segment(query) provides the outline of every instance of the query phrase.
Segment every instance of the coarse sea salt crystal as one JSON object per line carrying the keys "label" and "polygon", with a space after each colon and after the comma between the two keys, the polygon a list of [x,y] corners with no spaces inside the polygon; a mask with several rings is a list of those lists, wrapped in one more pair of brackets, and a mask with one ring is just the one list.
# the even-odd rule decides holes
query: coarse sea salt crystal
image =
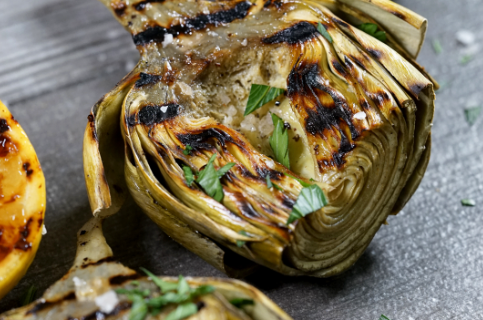
{"label": "coarse sea salt crystal", "polygon": [[366,118],[366,114],[363,112],[359,112],[355,114],[354,113],[354,118],[360,120],[362,120]]}
{"label": "coarse sea salt crystal", "polygon": [[116,293],[112,290],[110,290],[101,295],[96,297],[95,299],[95,303],[100,309],[103,313],[111,313],[119,302],[119,300]]}
{"label": "coarse sea salt crystal", "polygon": [[164,38],[162,43],[162,47],[165,48],[165,47],[173,42],[173,35],[168,33],[164,35]]}
{"label": "coarse sea salt crystal", "polygon": [[456,37],[457,41],[466,46],[468,46],[474,43],[475,42],[475,38],[474,34],[470,31],[466,30],[460,30],[456,33]]}
{"label": "coarse sea salt crystal", "polygon": [[168,106],[163,106],[162,108],[161,106],[161,110],[164,114],[167,110],[168,108]]}
{"label": "coarse sea salt crystal", "polygon": [[45,226],[46,225],[42,225],[42,235],[43,235],[47,234],[47,230]]}

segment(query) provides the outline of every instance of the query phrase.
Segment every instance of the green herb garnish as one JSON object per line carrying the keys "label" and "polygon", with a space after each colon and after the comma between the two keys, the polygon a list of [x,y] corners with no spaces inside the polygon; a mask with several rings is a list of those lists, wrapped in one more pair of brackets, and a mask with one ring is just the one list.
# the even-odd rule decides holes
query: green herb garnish
{"label": "green herb garnish", "polygon": [[288,144],[289,140],[287,129],[284,126],[283,120],[276,115],[272,113],[271,115],[273,124],[274,126],[274,130],[272,134],[269,139],[269,143],[274,153],[276,160],[286,167],[290,169],[290,164]]}
{"label": "green herb garnish", "polygon": [[379,319],[380,320],[391,320],[389,318],[384,315],[381,315]]}
{"label": "green herb garnish", "polygon": [[474,200],[470,199],[463,199],[462,198],[461,203],[464,206],[468,206],[473,207],[477,204],[476,203]]}
{"label": "green herb garnish", "polygon": [[193,149],[188,143],[183,151],[183,154],[186,155],[192,154],[191,153],[191,152]]}
{"label": "green herb garnish", "polygon": [[37,291],[37,289],[33,284],[27,291],[25,294],[22,304],[22,306],[28,305],[29,304],[36,299],[35,298]]}
{"label": "green herb garnish", "polygon": [[135,280],[134,280],[132,282],[131,280],[131,285],[135,286],[139,286],[139,281]]}
{"label": "green herb garnish", "polygon": [[285,92],[285,90],[264,85],[256,84],[252,84],[251,87],[244,115],[245,116],[260,108],[267,103],[273,100],[277,97]]}
{"label": "green herb garnish", "polygon": [[270,174],[267,174],[265,178],[266,178],[267,189],[268,187],[269,189],[273,187],[270,177]]}
{"label": "green herb garnish", "polygon": [[[236,240],[236,245],[239,247],[243,247],[245,245],[246,241],[240,240]],[[239,233],[240,234],[248,237],[249,236],[245,230],[240,230]]]}
{"label": "green herb garnish", "polygon": [[379,30],[377,25],[372,23],[362,23],[358,28],[368,34],[379,40],[385,43],[387,40],[387,36],[385,31]]}
{"label": "green herb garnish", "polygon": [[231,304],[238,308],[242,308],[243,306],[250,305],[254,305],[254,301],[252,299],[242,298],[234,298],[229,301]]}
{"label": "green herb garnish", "polygon": [[190,316],[198,311],[198,307],[191,301],[200,296],[213,292],[215,288],[209,285],[203,285],[193,289],[189,285],[183,276],[180,275],[177,282],[168,282],[159,278],[144,268],[141,268],[159,288],[161,295],[154,298],[148,298],[151,294],[149,289],[142,290],[136,289],[131,290],[123,289],[116,289],[117,294],[125,294],[132,303],[132,305],[129,316],[129,320],[144,320],[149,312],[153,316],[158,315],[167,304],[177,304],[176,309],[169,313],[165,319],[176,320],[180,320]]}
{"label": "green herb garnish", "polygon": [[333,40],[331,36],[328,32],[324,25],[323,25],[319,22],[318,21],[317,29],[319,33],[331,43],[333,42]]}
{"label": "green herb garnish", "polygon": [[216,158],[216,153],[210,159],[205,167],[199,174],[195,181],[199,184],[208,195],[216,200],[216,201],[221,202],[224,196],[223,191],[222,184],[221,186],[220,178],[230,170],[235,164],[233,163],[229,163],[224,166],[217,171],[213,164]]}
{"label": "green herb garnish", "polygon": [[311,185],[308,187],[304,187],[301,191],[291,212],[287,222],[287,225],[309,214],[318,210],[328,204],[323,192],[318,185]]}
{"label": "green herb garnish", "polygon": [[186,303],[178,305],[178,306],[175,310],[168,314],[165,320],[180,320],[188,317],[196,313],[197,313],[198,309],[195,303],[189,302],[191,303]]}
{"label": "green herb garnish", "polygon": [[184,173],[185,179],[188,186],[192,186],[190,185],[195,181],[193,173],[190,167],[186,166],[183,166],[182,168]]}
{"label": "green herb garnish", "polygon": [[482,107],[480,106],[475,106],[477,107],[468,108],[464,110],[466,120],[470,126],[474,124],[477,120],[482,110]]}
{"label": "green herb garnish", "polygon": [[440,54],[443,52],[443,48],[439,40],[438,39],[434,39],[432,43],[432,46],[435,53],[439,55]]}
{"label": "green herb garnish", "polygon": [[460,59],[460,63],[461,65],[465,65],[469,63],[473,58],[473,56],[468,54],[466,55],[465,55]]}
{"label": "green herb garnish", "polygon": [[312,186],[312,185],[304,181],[289,174],[285,173],[283,174],[295,180],[300,183],[303,187],[308,187]]}

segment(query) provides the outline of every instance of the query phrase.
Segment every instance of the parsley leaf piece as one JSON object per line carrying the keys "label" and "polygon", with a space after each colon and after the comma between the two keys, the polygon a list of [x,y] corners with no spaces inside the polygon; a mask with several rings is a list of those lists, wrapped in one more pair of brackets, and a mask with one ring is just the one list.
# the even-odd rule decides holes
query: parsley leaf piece
{"label": "parsley leaf piece", "polygon": [[211,293],[214,291],[215,291],[215,287],[214,287],[210,285],[202,285],[193,290],[193,291],[190,296],[191,299],[193,299],[199,296]]}
{"label": "parsley leaf piece", "polygon": [[181,275],[179,275],[178,285],[177,287],[177,291],[179,295],[184,295],[190,292],[191,291],[190,287],[185,278]]}
{"label": "parsley leaf piece", "polygon": [[331,36],[328,32],[324,25],[323,25],[319,22],[318,21],[317,29],[319,33],[331,43],[333,42],[333,40]]}
{"label": "parsley leaf piece", "polygon": [[162,293],[163,293],[176,290],[178,286],[177,283],[168,282],[161,279],[153,274],[149,271],[144,268],[141,267],[140,269],[149,276],[154,283],[159,287]]}
{"label": "parsley leaf piece", "polygon": [[461,203],[464,206],[468,206],[472,207],[476,206],[476,202],[474,200],[470,199],[463,199],[462,198]]}
{"label": "parsley leaf piece", "polygon": [[229,301],[231,304],[238,308],[242,308],[243,306],[250,305],[254,305],[254,301],[252,299],[242,298],[234,298]]}
{"label": "parsley leaf piece", "polygon": [[213,163],[216,158],[216,154],[213,154],[203,170],[199,173],[198,177],[195,181],[199,184],[208,195],[216,200],[216,201],[221,202],[224,196],[223,191],[222,185],[219,179],[235,165],[234,163],[229,163],[217,171],[214,166]]}
{"label": "parsley leaf piece", "polygon": [[265,178],[266,178],[267,189],[268,187],[269,189],[273,187],[270,177],[270,174],[267,174]]}
{"label": "parsley leaf piece", "polygon": [[209,196],[213,198],[219,202],[223,199],[223,191],[221,183],[219,179],[218,173],[217,173],[213,163],[216,158],[216,153],[210,159],[203,170],[200,173],[196,181],[203,189]]}
{"label": "parsley leaf piece", "polygon": [[36,299],[35,298],[37,292],[37,288],[33,285],[32,284],[25,294],[22,304],[22,306],[28,305],[29,304]]}
{"label": "parsley leaf piece", "polygon": [[481,106],[477,106],[477,107],[468,108],[464,110],[465,112],[466,121],[467,121],[470,126],[474,124],[477,120],[482,110],[482,108]]}
{"label": "parsley leaf piece", "polygon": [[129,320],[144,320],[148,312],[148,307],[143,297],[144,296],[134,294],[129,297],[132,302],[132,306],[129,315]]}
{"label": "parsley leaf piece", "polygon": [[190,167],[188,166],[183,166],[182,168],[184,173],[185,179],[188,186],[191,186],[194,181],[195,181],[193,173]]}
{"label": "parsley leaf piece", "polygon": [[244,115],[245,116],[260,108],[267,103],[273,100],[277,97],[285,92],[285,90],[278,88],[274,88],[269,86],[257,84],[252,84],[251,87]]}
{"label": "parsley leaf piece", "polygon": [[440,54],[443,52],[443,48],[439,40],[440,39],[434,39],[432,43],[432,46],[435,53],[439,55]]}
{"label": "parsley leaf piece", "polygon": [[184,150],[183,149],[183,154],[186,155],[188,155],[192,153],[190,152],[194,149],[190,146],[192,145],[187,144]]}
{"label": "parsley leaf piece", "polygon": [[472,59],[473,61],[473,56],[468,54],[466,55],[465,55],[460,59],[460,63],[461,65],[465,65],[469,63]]}
{"label": "parsley leaf piece", "polygon": [[378,31],[378,27],[376,24],[370,23],[362,23],[358,28],[368,34],[385,43],[387,41],[387,37],[386,32],[385,32],[381,30]]}
{"label": "parsley leaf piece", "polygon": [[389,318],[384,315],[381,314],[380,318],[378,319],[381,320],[391,320]]}
{"label": "parsley leaf piece", "polygon": [[135,280],[134,280],[132,282],[131,280],[131,285],[135,286],[139,286],[139,281]]}
{"label": "parsley leaf piece", "polygon": [[177,293],[172,292],[168,292],[162,295],[148,300],[147,302],[148,306],[152,307],[153,308],[161,308],[166,305],[171,303],[176,304],[184,302],[188,300],[189,299],[189,295],[181,295]]}
{"label": "parsley leaf piece", "polygon": [[[236,240],[236,245],[239,247],[243,247],[241,246],[245,245],[246,241],[240,240]],[[247,232],[244,230],[240,230],[238,233],[240,234],[248,237],[249,236]]]}
{"label": "parsley leaf piece", "polygon": [[178,306],[175,310],[168,314],[165,320],[180,320],[188,317],[196,313],[197,313],[198,309],[196,305],[196,304],[189,302],[191,303],[186,303],[178,305]]}
{"label": "parsley leaf piece", "polygon": [[309,214],[318,210],[328,204],[323,192],[318,185],[311,185],[308,187],[304,187],[298,197],[290,215],[287,222],[287,225]]}
{"label": "parsley leaf piece", "polygon": [[312,185],[304,181],[289,174],[285,173],[283,174],[295,180],[300,183],[303,187],[308,187],[312,186]]}
{"label": "parsley leaf piece", "polygon": [[150,293],[149,289],[142,290],[136,289],[129,290],[120,288],[121,289],[116,289],[115,292],[119,294],[124,294],[129,296],[134,295],[138,295],[146,297],[150,295]]}
{"label": "parsley leaf piece", "polygon": [[273,124],[274,126],[274,130],[272,134],[269,139],[269,143],[275,155],[276,160],[286,167],[290,169],[290,164],[288,144],[289,140],[287,129],[284,126],[283,120],[276,115],[272,113],[271,115]]}
{"label": "parsley leaf piece", "polygon": [[235,163],[230,162],[218,170],[217,173],[219,178],[223,177],[234,165],[235,167]]}
{"label": "parsley leaf piece", "polygon": [[280,191],[283,191],[283,189],[279,186],[277,184],[273,183],[274,188]]}

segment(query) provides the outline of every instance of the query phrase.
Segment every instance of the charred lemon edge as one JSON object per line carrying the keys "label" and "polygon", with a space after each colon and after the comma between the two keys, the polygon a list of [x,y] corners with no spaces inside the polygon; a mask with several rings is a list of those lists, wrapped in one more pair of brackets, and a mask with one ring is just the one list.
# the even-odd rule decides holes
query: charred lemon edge
{"label": "charred lemon edge", "polygon": [[45,179],[36,153],[24,130],[14,119],[7,107],[0,100],[0,118],[6,119],[9,126],[8,135],[18,139],[14,141],[20,145],[19,155],[23,160],[27,160],[34,169],[27,179],[25,190],[28,192],[28,198],[23,207],[25,210],[25,221],[19,228],[19,233],[28,230],[28,234],[23,239],[28,243],[29,247],[25,250],[13,247],[13,248],[0,263],[0,299],[4,297],[21,279],[25,274],[33,261],[39,246],[42,237],[42,233],[46,203],[46,196]]}

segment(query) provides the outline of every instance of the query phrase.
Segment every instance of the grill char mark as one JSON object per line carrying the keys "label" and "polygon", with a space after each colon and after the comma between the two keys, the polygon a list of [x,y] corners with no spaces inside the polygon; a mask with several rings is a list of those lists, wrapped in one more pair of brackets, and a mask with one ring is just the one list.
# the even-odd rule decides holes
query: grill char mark
{"label": "grill char mark", "polygon": [[210,150],[214,146],[207,142],[211,138],[215,139],[223,146],[228,142],[233,142],[233,139],[229,135],[222,131],[217,129],[210,128],[210,129],[205,130],[200,133],[196,134],[178,134],[177,137],[184,145],[190,145],[194,150],[199,149],[206,149]]}
{"label": "grill char mark", "polygon": [[142,72],[140,74],[140,79],[135,82],[135,87],[138,88],[139,88],[146,85],[154,84],[158,82],[162,79],[162,76],[150,74]]}
{"label": "grill char mark", "polygon": [[[340,127],[344,122],[348,127],[350,131],[352,140],[359,138],[359,132],[351,121],[351,115],[348,109],[347,103],[330,87],[323,84],[319,79],[320,75],[318,64],[306,64],[293,68],[288,79],[288,95],[292,100],[299,99],[301,95],[311,99],[315,98],[316,109],[314,110],[307,108],[305,110],[308,116],[305,120],[305,130],[312,135],[323,134],[324,130],[331,130],[336,127],[341,137],[340,145],[337,152],[333,153],[333,163],[340,167],[344,162],[343,159],[344,155],[354,149],[355,145],[351,143],[349,139]],[[333,105],[322,105],[317,96],[317,91],[326,92],[333,100]]]}
{"label": "grill char mark", "polygon": [[191,34],[191,32],[204,29],[209,26],[219,26],[220,24],[231,23],[232,21],[245,18],[248,14],[248,12],[252,5],[250,2],[244,1],[245,2],[240,2],[230,9],[207,14],[201,14],[193,18],[186,19],[184,24],[175,25],[168,28],[166,28],[159,26],[149,27],[144,31],[132,36],[135,45],[144,45],[153,42],[162,42],[166,34],[171,34],[175,37],[182,34]]}
{"label": "grill char mark", "polygon": [[305,21],[297,23],[290,27],[280,31],[269,37],[262,39],[262,42],[266,44],[270,44],[287,43],[292,45],[306,42],[306,41],[310,40],[316,36],[318,32],[316,28],[310,23]]}
{"label": "grill char mark", "polygon": [[140,2],[134,5],[135,10],[139,11],[143,11],[146,7],[148,3],[162,3],[166,0],[147,0]]}
{"label": "grill char mark", "polygon": [[169,104],[157,106],[158,105],[149,105],[144,107],[139,111],[138,115],[139,123],[145,125],[149,126],[155,124],[160,123],[166,120],[176,117],[180,112],[180,107],[178,104],[170,103]]}

